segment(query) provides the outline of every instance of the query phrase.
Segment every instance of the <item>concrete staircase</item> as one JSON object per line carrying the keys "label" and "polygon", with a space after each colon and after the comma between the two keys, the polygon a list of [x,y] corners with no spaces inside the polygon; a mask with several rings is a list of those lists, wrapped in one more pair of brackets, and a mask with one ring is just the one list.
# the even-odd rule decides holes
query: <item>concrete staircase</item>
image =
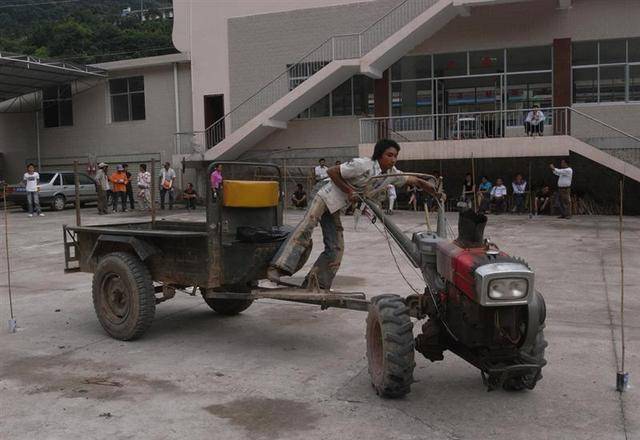
{"label": "concrete staircase", "polygon": [[[207,129],[205,134],[207,149],[203,154],[192,155],[188,160],[234,160],[275,130],[286,129],[288,122],[352,76],[360,73],[375,78],[381,78],[384,71],[418,44],[430,37],[458,15],[469,15],[469,6],[508,3],[514,0],[412,0],[406,0],[359,34],[336,36],[332,37],[291,67]],[[290,82],[291,72],[307,69],[314,73],[294,89]]]}

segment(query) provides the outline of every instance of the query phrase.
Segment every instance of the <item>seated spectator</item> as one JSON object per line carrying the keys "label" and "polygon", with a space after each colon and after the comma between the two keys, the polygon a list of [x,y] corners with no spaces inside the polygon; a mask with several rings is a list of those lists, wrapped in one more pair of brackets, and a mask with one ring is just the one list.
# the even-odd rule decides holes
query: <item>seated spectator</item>
{"label": "seated spectator", "polygon": [[187,187],[183,192],[183,198],[185,201],[187,210],[193,209],[195,210],[196,209],[196,205],[197,193],[194,188],[192,183],[188,183]]}
{"label": "seated spectator", "polygon": [[488,213],[490,204],[491,198],[492,183],[488,180],[486,176],[482,176],[477,195],[478,195],[478,199],[479,209],[480,212]]}
{"label": "seated spectator", "polygon": [[535,215],[546,214],[550,214],[551,210],[550,211],[552,194],[548,185],[544,185],[542,189],[536,194],[534,201],[534,211]]}
{"label": "seated spectator", "polygon": [[522,174],[517,174],[514,181],[512,183],[513,192],[514,200],[514,205],[512,209],[512,212],[522,213],[525,212],[525,203],[527,184],[526,180],[524,180]]}
{"label": "seated spectator", "polygon": [[297,184],[297,190],[292,194],[291,199],[293,207],[302,209],[307,207],[307,196],[302,184]]}
{"label": "seated spectator", "polygon": [[491,203],[494,208],[494,212],[497,214],[504,213],[506,209],[506,204],[507,188],[505,187],[501,178],[496,179],[496,186],[493,187],[490,193],[491,197]]}
{"label": "seated spectator", "polygon": [[543,136],[544,128],[544,122],[546,118],[544,114],[540,109],[539,105],[534,105],[533,110],[528,113],[525,119],[525,131],[528,136],[532,136],[536,135]]}

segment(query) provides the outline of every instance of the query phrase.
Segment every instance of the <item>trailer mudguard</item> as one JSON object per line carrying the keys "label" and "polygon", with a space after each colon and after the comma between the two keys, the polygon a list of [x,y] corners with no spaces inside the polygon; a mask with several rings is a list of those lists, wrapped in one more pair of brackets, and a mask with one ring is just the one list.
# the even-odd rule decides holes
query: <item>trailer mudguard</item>
{"label": "trailer mudguard", "polygon": [[130,236],[112,235],[104,234],[99,236],[88,258],[89,261],[95,257],[96,257],[101,246],[106,243],[114,243],[123,244],[131,248],[142,261],[144,261],[151,256],[162,252],[155,246],[139,239],[135,237]]}

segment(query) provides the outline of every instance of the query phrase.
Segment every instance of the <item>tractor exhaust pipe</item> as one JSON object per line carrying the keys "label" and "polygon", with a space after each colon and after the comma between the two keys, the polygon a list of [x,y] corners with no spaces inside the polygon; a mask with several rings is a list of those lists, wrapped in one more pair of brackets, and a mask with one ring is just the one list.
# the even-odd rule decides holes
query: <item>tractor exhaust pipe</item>
{"label": "tractor exhaust pipe", "polygon": [[458,230],[458,236],[457,241],[460,246],[466,248],[479,247],[484,244],[484,231],[487,221],[487,217],[483,214],[477,213],[470,209],[461,212],[459,215]]}

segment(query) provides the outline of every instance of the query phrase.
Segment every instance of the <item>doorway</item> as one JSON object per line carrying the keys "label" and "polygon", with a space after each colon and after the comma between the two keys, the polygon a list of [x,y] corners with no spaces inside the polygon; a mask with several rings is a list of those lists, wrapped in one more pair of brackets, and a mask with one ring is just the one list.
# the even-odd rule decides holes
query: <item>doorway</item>
{"label": "doorway", "polygon": [[[224,117],[224,99],[223,95],[206,95],[204,98],[204,115],[205,129],[210,127],[217,121]],[[208,147],[214,146],[225,138],[225,124],[221,124],[212,130],[206,131],[206,143]]]}

